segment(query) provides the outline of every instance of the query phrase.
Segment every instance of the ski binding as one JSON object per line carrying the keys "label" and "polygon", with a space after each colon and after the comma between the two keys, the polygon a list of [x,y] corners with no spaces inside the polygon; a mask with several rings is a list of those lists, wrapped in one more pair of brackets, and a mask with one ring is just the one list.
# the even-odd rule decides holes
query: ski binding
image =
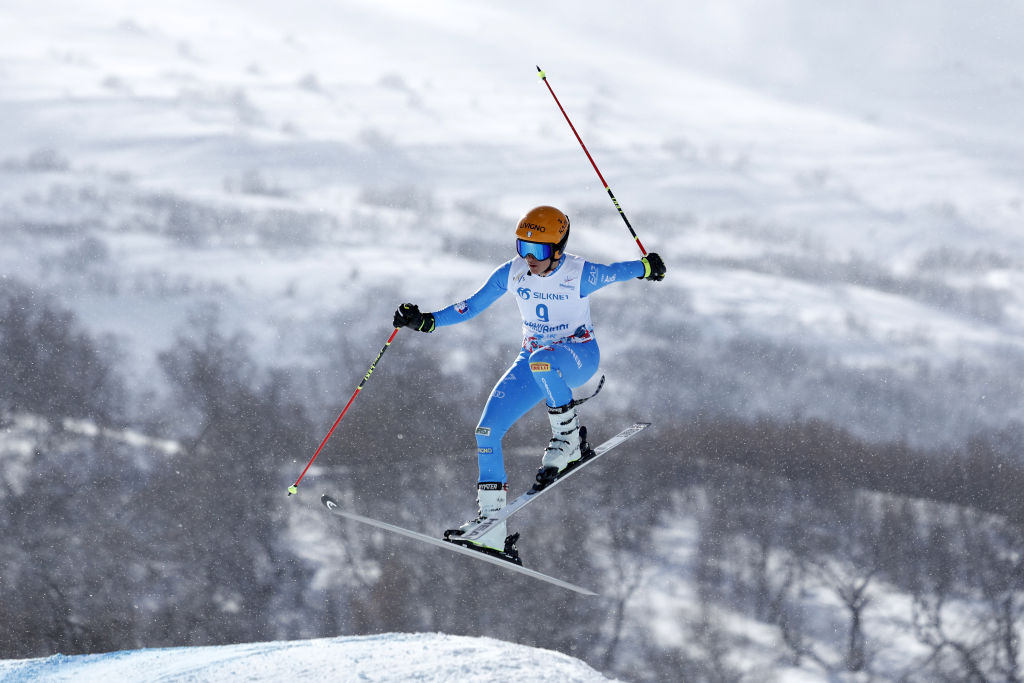
{"label": "ski binding", "polygon": [[535,486],[519,496],[505,507],[490,517],[483,519],[479,524],[465,530],[456,538],[466,541],[472,541],[478,539],[496,524],[506,520],[511,516],[552,489],[563,481],[579,471],[631,437],[649,427],[651,423],[637,422],[618,433],[595,448],[591,453],[572,463],[564,470],[550,483],[542,487]]}

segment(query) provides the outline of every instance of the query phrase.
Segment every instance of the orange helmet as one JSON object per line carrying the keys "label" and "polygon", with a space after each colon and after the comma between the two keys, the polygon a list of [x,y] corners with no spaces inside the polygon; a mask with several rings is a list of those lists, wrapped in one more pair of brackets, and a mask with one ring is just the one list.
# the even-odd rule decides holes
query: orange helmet
{"label": "orange helmet", "polygon": [[567,216],[557,208],[550,206],[538,206],[528,211],[519,221],[516,229],[517,249],[521,257],[532,255],[539,260],[550,258],[557,260],[562,256],[569,236],[570,222]]}

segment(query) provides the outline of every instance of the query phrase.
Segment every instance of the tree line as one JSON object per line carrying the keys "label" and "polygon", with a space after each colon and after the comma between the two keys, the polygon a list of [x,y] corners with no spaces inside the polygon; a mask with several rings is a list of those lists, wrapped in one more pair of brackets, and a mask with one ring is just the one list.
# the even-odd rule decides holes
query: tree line
{"label": "tree line", "polygon": [[[902,629],[917,646],[899,665],[903,680],[1013,680],[1024,675],[1017,647],[1024,629],[1021,539],[1019,435],[1011,430],[977,436],[960,452],[917,451],[900,444],[870,444],[821,421],[778,423],[709,416],[683,424],[666,417],[625,456],[519,522],[528,564],[585,584],[600,579],[603,597],[592,601],[467,562],[458,565],[325,515],[317,500],[321,484],[359,512],[430,532],[472,513],[473,444],[452,436],[452,424],[471,424],[480,388],[451,381],[442,363],[415,354],[395,354],[373,377],[381,389],[364,393],[295,500],[284,494],[334,415],[308,397],[339,393],[337,383],[366,371],[343,325],[325,343],[337,375],[260,366],[245,335],[228,332],[215,312],[197,315],[158,360],[169,392],[140,407],[120,376],[110,345],[85,333],[75,317],[52,298],[15,286],[0,293],[0,370],[0,419],[9,434],[24,414],[41,419],[18,433],[33,440],[29,454],[6,449],[0,464],[0,607],[0,657],[13,658],[180,645],[199,645],[393,631],[431,630],[492,637],[564,651],[625,680],[661,680],[682,673],[692,680],[745,680],[728,655],[746,647],[724,628],[722,610],[736,610],[776,629],[779,666],[810,666],[832,673],[879,673],[890,656],[876,601],[885,589],[909,596],[910,616]],[[656,534],[680,518],[695,522],[699,537],[691,575],[679,575],[696,587],[702,618],[682,620],[692,648],[659,647],[633,613],[651,571],[670,560]],[[180,445],[175,453],[117,438],[117,429],[129,425]],[[508,455],[514,487],[525,487],[535,456]],[[543,422],[534,415],[509,434],[511,442],[535,444]],[[69,416],[113,428],[87,437],[60,427]],[[824,618],[809,593],[830,591],[841,608]],[[625,422],[629,416],[595,408],[587,414],[594,425]],[[399,391],[400,378],[414,371],[422,391]],[[834,648],[821,647],[823,621],[840,636]]]}

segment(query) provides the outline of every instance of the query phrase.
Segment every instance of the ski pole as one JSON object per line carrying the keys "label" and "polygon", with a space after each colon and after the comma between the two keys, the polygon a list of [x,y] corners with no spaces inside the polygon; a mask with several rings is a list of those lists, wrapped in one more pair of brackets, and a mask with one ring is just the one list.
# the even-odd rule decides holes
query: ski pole
{"label": "ski pole", "polygon": [[288,495],[291,496],[297,493],[297,487],[320,453],[323,448],[365,384],[375,370],[376,365],[387,350],[400,329],[396,327],[384,345],[347,403],[324,438],[308,463],[294,484],[288,487]]}
{"label": "ski pole", "polygon": [[559,101],[546,77],[546,73],[538,66],[536,66],[539,76],[544,82],[559,108],[598,176],[601,182],[626,225],[640,250],[642,256],[646,256],[647,252],[618,202],[611,189],[599,170],[597,166],[571,121],[565,110]]}

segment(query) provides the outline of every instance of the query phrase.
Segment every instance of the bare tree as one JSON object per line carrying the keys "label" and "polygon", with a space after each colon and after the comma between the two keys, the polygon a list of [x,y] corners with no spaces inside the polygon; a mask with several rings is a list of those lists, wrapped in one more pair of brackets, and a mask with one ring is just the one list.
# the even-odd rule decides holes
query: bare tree
{"label": "bare tree", "polygon": [[0,293],[0,391],[0,412],[27,412],[46,417],[58,428],[64,418],[89,418],[103,425],[123,420],[126,403],[123,381],[114,369],[116,345],[110,342],[103,345],[83,331],[75,315],[61,306],[50,296],[35,291],[13,280],[5,280]]}
{"label": "bare tree", "polygon": [[650,549],[651,532],[656,515],[650,514],[650,510],[639,510],[634,506],[621,504],[605,511],[600,526],[607,534],[611,558],[610,569],[611,575],[607,583],[610,588],[612,607],[609,627],[610,633],[604,652],[599,658],[600,670],[611,671],[622,638],[626,620],[626,610],[629,603],[643,584],[648,567],[652,560]]}
{"label": "bare tree", "polygon": [[1003,681],[1018,683],[1023,679],[1020,645],[1024,630],[1024,566],[1020,552],[1024,539],[1020,528],[998,517],[962,510],[940,532],[932,530],[946,558],[941,570],[928,572],[920,590],[914,597],[914,631],[918,640],[931,650],[922,668],[947,678],[974,682]]}
{"label": "bare tree", "polygon": [[871,603],[870,586],[877,573],[876,569],[861,571],[842,560],[831,558],[818,558],[811,562],[814,572],[825,586],[833,590],[846,610],[849,621],[843,668],[854,673],[863,671],[870,665],[870,653],[868,649],[864,623],[864,612]]}

